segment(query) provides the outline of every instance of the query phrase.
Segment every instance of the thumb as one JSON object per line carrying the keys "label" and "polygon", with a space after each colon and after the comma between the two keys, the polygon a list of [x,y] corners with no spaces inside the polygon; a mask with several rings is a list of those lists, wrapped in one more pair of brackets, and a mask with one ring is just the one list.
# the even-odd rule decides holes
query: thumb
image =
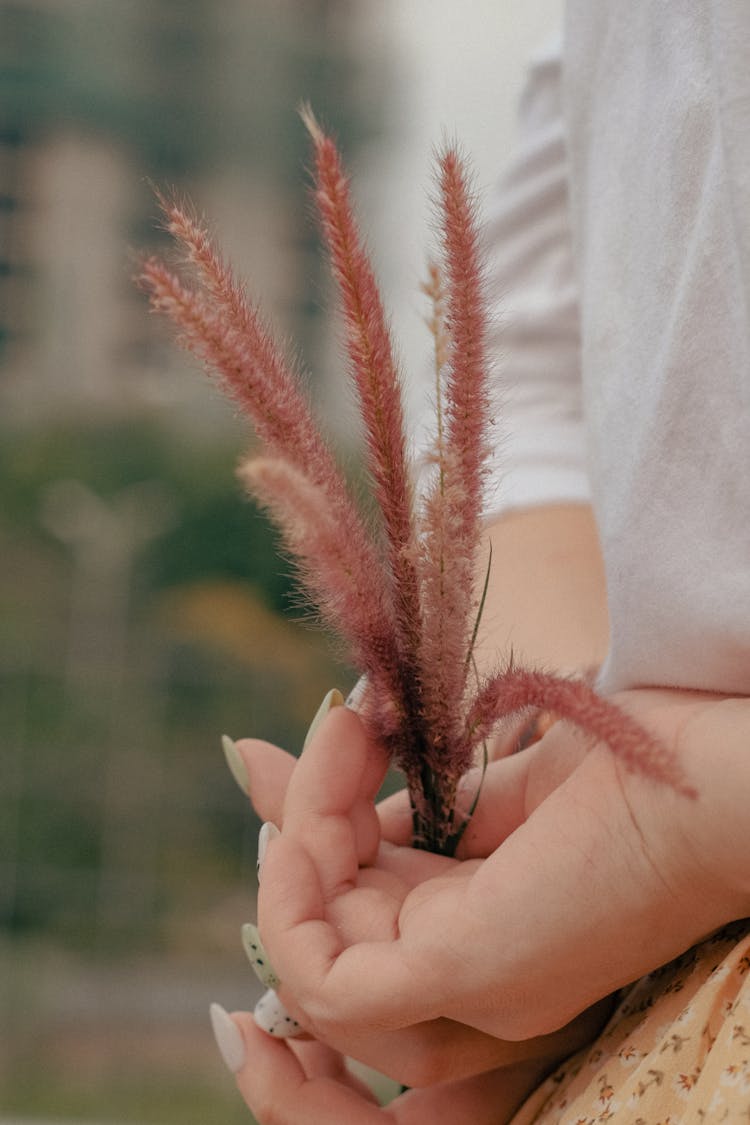
{"label": "thumb", "polygon": [[[461,859],[486,858],[578,767],[587,751],[585,739],[568,724],[557,722],[541,739],[525,750],[489,762],[486,769],[475,767],[466,773],[459,784],[457,803],[459,825],[463,816],[470,818],[456,854]],[[392,844],[411,846],[413,833],[412,812],[406,790],[402,790],[377,803],[382,838]]]}
{"label": "thumb", "polygon": [[536,743],[524,750],[488,764],[485,770],[474,768],[465,775],[459,787],[458,806],[468,811],[476,800],[476,806],[456,851],[460,859],[486,858],[510,835],[527,820],[531,813],[577,769],[588,750],[585,738],[567,724],[559,721]]}

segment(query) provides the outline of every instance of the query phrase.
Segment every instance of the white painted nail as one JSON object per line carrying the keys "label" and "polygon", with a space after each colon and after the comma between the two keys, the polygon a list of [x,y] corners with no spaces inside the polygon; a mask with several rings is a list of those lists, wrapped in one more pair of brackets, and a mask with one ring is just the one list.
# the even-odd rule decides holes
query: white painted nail
{"label": "white painted nail", "polygon": [[253,1015],[257,1026],[268,1034],[278,1038],[292,1038],[301,1034],[303,1030],[300,1024],[291,1017],[275,992],[270,988],[261,998],[256,1005]]}
{"label": "white painted nail", "polygon": [[242,926],[241,934],[243,946],[255,974],[262,984],[268,989],[276,989],[281,983],[272,966],[262,942],[257,927],[253,924],[247,923]]}
{"label": "white painted nail", "polygon": [[345,701],[345,706],[351,710],[358,711],[362,703],[367,687],[367,675],[363,674],[359,679],[351,690]]}
{"label": "white painted nail", "polygon": [[218,1049],[227,1068],[234,1074],[240,1071],[244,1065],[246,1058],[245,1044],[240,1030],[223,1007],[217,1003],[211,1003],[210,1008],[210,1014],[211,1022]]}
{"label": "white painted nail", "polygon": [[261,870],[268,844],[280,835],[280,830],[271,820],[263,823],[259,832],[257,852],[257,877],[260,882]]}
{"label": "white painted nail", "polygon": [[342,694],[338,689],[334,688],[327,693],[319,707],[315,715],[309,728],[303,744],[303,750],[307,747],[317,730],[331,709],[334,707],[343,705],[344,701]]}

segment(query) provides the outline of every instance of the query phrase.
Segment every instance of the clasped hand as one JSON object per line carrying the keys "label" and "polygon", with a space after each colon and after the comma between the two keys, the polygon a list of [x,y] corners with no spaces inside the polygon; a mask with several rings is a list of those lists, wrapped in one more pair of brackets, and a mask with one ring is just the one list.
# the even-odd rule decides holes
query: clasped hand
{"label": "clasped hand", "polygon": [[[611,992],[670,959],[718,926],[747,912],[749,903],[748,830],[737,785],[748,780],[747,756],[740,752],[748,731],[748,702],[688,693],[648,691],[629,693],[619,701],[679,753],[700,797],[693,802],[642,778],[625,774],[605,747],[590,748],[562,723],[525,752],[491,763],[457,861],[410,849],[410,815],[403,795],[373,804],[387,765],[379,748],[368,740],[358,716],[344,707],[332,710],[296,765],[284,752],[254,740],[240,743],[256,808],[263,817],[283,822],[283,832],[268,847],[260,877],[259,928],[278,977],[280,998],[312,1039],[293,1044],[270,1040],[240,1016],[242,1031],[257,1057],[238,1075],[240,1087],[261,1121],[376,1121],[385,1114],[401,1122],[429,1120],[429,1105],[451,1105],[451,1122],[502,1120],[554,1062],[594,1036]],[[418,1089],[379,1110],[346,1071],[338,1051],[358,1058]]]}

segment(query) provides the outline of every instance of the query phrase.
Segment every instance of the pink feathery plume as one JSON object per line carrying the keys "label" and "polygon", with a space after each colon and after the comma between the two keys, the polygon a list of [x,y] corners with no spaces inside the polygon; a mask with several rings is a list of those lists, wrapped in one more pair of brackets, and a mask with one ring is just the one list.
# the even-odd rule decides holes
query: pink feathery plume
{"label": "pink feathery plume", "polygon": [[205,231],[175,205],[169,207],[169,226],[192,261],[199,263],[204,292],[197,292],[187,287],[158,260],[152,257],[143,263],[139,282],[149,292],[152,308],[168,315],[182,332],[183,343],[219,375],[226,392],[252,420],[259,438],[271,451],[282,453],[301,465],[324,487],[334,503],[348,502],[335,461],[313,417],[296,369],[290,367],[258,310],[248,302],[241,286],[234,281],[231,271],[212,248]]}
{"label": "pink feathery plume", "polygon": [[441,731],[447,746],[438,748],[445,768],[462,773],[470,764],[459,751],[470,661],[472,618],[477,610],[474,588],[481,528],[482,484],[489,444],[488,369],[479,228],[465,170],[456,150],[449,148],[439,156],[440,215],[444,253],[445,284],[439,267],[433,265],[426,290],[434,302],[433,324],[437,325],[436,362],[440,367],[436,388],[437,406],[436,470],[423,502],[420,580],[422,585],[423,616],[422,663],[424,682],[424,710],[429,727]]}
{"label": "pink feathery plume", "polygon": [[420,656],[423,680],[424,713],[428,726],[440,735],[439,744],[434,746],[439,761],[447,745],[455,743],[462,727],[463,704],[470,664],[471,621],[468,612],[474,603],[471,593],[475,577],[466,557],[467,552],[455,535],[455,514],[464,497],[456,478],[457,463],[452,450],[446,448],[440,456],[439,473],[442,479],[433,482],[423,500],[420,569],[421,594],[424,620]]}
{"label": "pink feathery plume", "polygon": [[490,445],[491,412],[488,386],[490,367],[488,358],[486,306],[478,220],[465,169],[456,151],[448,148],[442,155],[439,162],[448,297],[446,319],[450,348],[446,397],[446,442],[459,461],[460,489],[464,498],[455,535],[463,540],[473,569],[478,558],[484,482]]}
{"label": "pink feathery plume", "polygon": [[[455,536],[456,478],[457,465],[451,451],[447,450],[444,431],[444,384],[450,344],[445,323],[445,293],[440,266],[430,262],[428,280],[422,287],[432,303],[432,314],[428,322],[434,340],[436,429],[431,457],[435,467],[421,505],[419,572],[423,616],[420,661],[423,684],[423,706],[428,728],[433,732],[429,752],[433,769],[444,766],[448,748],[456,743],[462,729],[463,699],[466,682],[467,650],[469,646],[466,591],[473,581],[473,574],[467,571],[465,550]],[[457,547],[460,558],[453,558]]]}
{"label": "pink feathery plume", "polygon": [[245,287],[235,279],[232,270],[217,251],[205,224],[201,223],[189,202],[179,202],[176,197],[171,198],[156,189],[156,197],[164,218],[164,227],[184,253],[186,263],[192,267],[199,282],[212,297],[232,314],[236,323],[245,322],[249,311]]}
{"label": "pink feathery plume", "polygon": [[433,302],[432,330],[435,339],[437,428],[434,454],[435,472],[416,516],[408,463],[400,382],[389,331],[373,271],[355,221],[346,174],[336,146],[305,109],[315,155],[315,198],[344,312],[348,351],[366,436],[368,462],[385,543],[373,542],[312,414],[297,371],[289,365],[257,309],[214,248],[205,227],[178,203],[161,200],[168,229],[182,250],[196,288],[189,287],[153,257],[143,264],[140,281],[156,310],[166,314],[179,329],[184,343],[217,374],[226,391],[252,420],[266,455],[244,462],[240,478],[271,514],[324,621],[345,641],[355,664],[367,677],[365,721],[405,773],[414,814],[414,844],[452,855],[467,821],[455,810],[458,781],[498,722],[534,708],[553,712],[609,746],[628,767],[692,796],[676,757],[618,708],[597,696],[587,684],[511,665],[474,687],[472,650],[481,606],[474,587],[479,551],[483,487],[491,421],[488,385],[487,335],[478,225],[465,170],[454,148],[445,150],[438,160],[444,274],[432,266],[427,291]]}
{"label": "pink feathery plume", "polygon": [[246,309],[246,317],[239,323],[209,296],[186,286],[157,259],[151,258],[143,263],[139,280],[149,293],[152,309],[167,315],[180,331],[182,343],[220,377],[225,390],[252,420],[259,438],[269,449],[287,456],[295,463],[304,464],[316,481],[336,500],[340,499],[341,490],[330,451],[321,437],[297,381],[259,316],[251,309]]}
{"label": "pink feathery plume", "polygon": [[620,708],[596,694],[584,680],[566,678],[512,665],[485,681],[472,703],[466,719],[466,742],[469,747],[476,747],[487,739],[499,721],[533,708],[550,711],[558,717],[569,721],[598,742],[604,742],[629,770],[665,784],[686,796],[695,797],[697,792],[689,785],[677,757]]}
{"label": "pink feathery plume", "polygon": [[258,456],[244,460],[238,470],[238,476],[247,489],[267,510],[282,533],[285,545],[294,559],[302,583],[310,595],[323,621],[348,645],[350,657],[361,670],[367,673],[370,684],[392,696],[397,690],[399,672],[388,608],[388,592],[380,578],[380,569],[372,556],[371,546],[363,531],[355,538],[339,522],[324,491],[286,459]]}
{"label": "pink feathery plume", "polygon": [[346,327],[347,347],[365,429],[369,469],[386,538],[389,565],[393,576],[394,616],[402,653],[405,706],[415,718],[419,707],[416,656],[418,648],[421,616],[415,564],[416,549],[413,520],[413,498],[408,464],[400,382],[386,318],[370,261],[360,237],[350,197],[349,184],[336,144],[321,129],[308,107],[301,112],[313,142],[315,162],[315,199],[333,271],[340,293]]}
{"label": "pink feathery plume", "polygon": [[[299,375],[289,365],[257,310],[250,305],[225,264],[211,246],[206,232],[191,220],[185,212],[173,205],[169,212],[170,228],[200,270],[208,294],[196,293],[186,287],[156,259],[149,259],[142,266],[141,282],[149,292],[153,309],[167,314],[182,332],[184,344],[220,376],[226,389],[253,422],[257,435],[269,452],[288,458],[323,489],[345,534],[350,535],[355,543],[365,542],[361,521],[328,445],[323,438],[303,392]],[[374,567],[376,558],[371,550],[366,565]]]}
{"label": "pink feathery plume", "polygon": [[[379,587],[379,611],[384,627],[394,633],[391,605],[381,594],[385,584],[382,561],[368,537],[331,454],[318,429],[296,379],[255,310],[248,306],[238,289],[232,285],[230,273],[218,265],[208,271],[217,289],[214,293],[196,293],[185,286],[161,262],[152,258],[143,263],[140,281],[149,292],[152,308],[169,316],[181,332],[183,343],[221,377],[226,388],[254,423],[256,432],[268,451],[304,472],[313,484],[322,490],[343,540],[351,545],[350,566],[356,581],[364,588]],[[362,639],[368,635],[368,626],[358,621],[348,624]],[[369,666],[383,658],[381,647],[365,662]],[[392,651],[388,663],[392,668],[395,658]],[[398,691],[398,680],[393,680],[392,689]],[[342,628],[344,638],[350,633]]]}
{"label": "pink feathery plume", "polygon": [[431,316],[425,320],[434,340],[434,359],[436,406],[436,446],[438,450],[442,442],[443,425],[442,408],[442,383],[448,359],[449,345],[446,323],[446,295],[441,266],[431,259],[428,263],[428,280],[422,284],[421,290],[430,300],[432,309]]}

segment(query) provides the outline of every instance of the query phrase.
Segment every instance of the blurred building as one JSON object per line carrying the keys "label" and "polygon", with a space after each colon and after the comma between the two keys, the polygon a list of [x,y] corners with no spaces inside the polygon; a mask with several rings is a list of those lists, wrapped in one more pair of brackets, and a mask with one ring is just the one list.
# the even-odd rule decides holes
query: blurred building
{"label": "blurred building", "polygon": [[259,283],[264,304],[301,345],[316,350],[316,259],[303,182],[307,145],[295,111],[300,100],[309,99],[351,149],[372,129],[379,71],[356,31],[363,6],[335,0],[218,0],[210,5],[191,0],[8,0],[0,6],[0,414],[8,421],[34,425],[49,416],[116,415],[147,409],[178,417],[200,405],[202,427],[207,424],[205,387],[184,377],[186,363],[151,323],[130,279],[136,265],[128,253],[154,247],[156,209],[149,181],[188,193],[213,220],[236,265]]}

